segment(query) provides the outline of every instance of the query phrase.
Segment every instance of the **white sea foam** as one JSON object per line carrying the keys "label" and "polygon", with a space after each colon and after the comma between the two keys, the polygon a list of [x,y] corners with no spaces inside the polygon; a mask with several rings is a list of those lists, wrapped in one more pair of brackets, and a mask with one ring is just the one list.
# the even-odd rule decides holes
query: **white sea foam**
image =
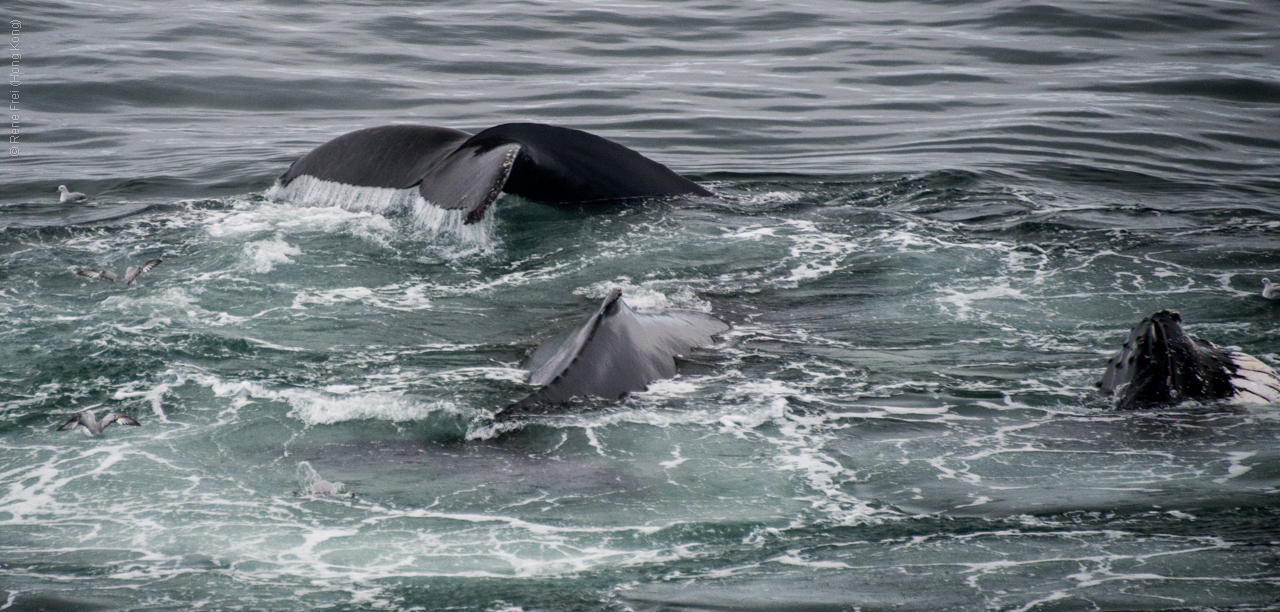
{"label": "white sea foam", "polygon": [[429,284],[432,292],[441,295],[473,295],[501,288],[518,287],[554,280],[580,270],[585,266],[584,262],[558,261],[541,267],[505,273],[495,278],[483,278],[466,282],[450,284]]}
{"label": "white sea foam", "polygon": [[302,291],[295,295],[291,308],[300,310],[305,308],[309,305],[333,305],[348,302],[361,302],[369,300],[374,297],[374,292],[371,288],[357,286],[331,289],[313,292],[309,291]]}
{"label": "white sea foam", "polygon": [[449,401],[410,397],[402,391],[382,388],[369,389],[354,385],[330,385],[319,389],[297,388],[278,388],[247,380],[228,380],[192,366],[168,369],[161,377],[164,382],[149,389],[139,389],[134,385],[128,385],[117,392],[117,399],[145,398],[158,404],[164,395],[189,383],[194,383],[211,390],[216,397],[228,399],[231,403],[221,418],[233,419],[241,408],[259,401],[283,403],[290,407],[289,415],[308,425],[325,425],[356,420],[378,420],[396,422],[405,422],[421,420],[441,413],[466,416],[461,409]]}
{"label": "white sea foam", "polygon": [[812,560],[806,559],[800,556],[798,550],[792,550],[785,554],[766,560],[768,561],[788,565],[806,567],[816,569],[854,569],[846,563],[838,561]]}
{"label": "white sea foam", "polygon": [[112,324],[115,328],[130,334],[142,334],[151,330],[172,325],[174,320],[188,320],[211,326],[239,325],[249,319],[225,312],[207,310],[201,307],[198,300],[187,287],[170,287],[158,292],[110,296],[101,303],[102,308],[134,315],[143,313],[149,317],[146,321],[136,325]]}
{"label": "white sea foam", "polygon": [[310,232],[330,234],[347,234],[385,247],[395,230],[390,220],[381,213],[368,211],[353,211],[337,207],[302,206],[286,203],[245,203],[238,203],[230,210],[208,211],[204,230],[213,238],[238,238],[245,235],[272,232],[280,239]]}
{"label": "white sea foam", "polygon": [[295,295],[290,308],[304,311],[309,306],[329,306],[352,302],[366,304],[372,307],[400,311],[411,311],[431,308],[431,300],[426,296],[427,286],[414,283],[400,283],[371,289],[367,287],[346,287],[316,291],[301,291]]}
{"label": "white sea foam", "polygon": [[288,264],[293,263],[292,257],[301,255],[301,250],[297,247],[288,243],[282,237],[278,236],[274,239],[252,242],[244,245],[241,266],[251,273],[263,274],[272,271],[277,264]]}
{"label": "white sea foam", "polygon": [[114,400],[125,400],[137,398],[145,399],[151,405],[153,413],[160,422],[168,422],[167,416],[163,408],[163,399],[172,389],[168,384],[160,384],[150,388],[138,389],[143,383],[139,381],[133,381],[118,389],[113,395]]}
{"label": "white sea foam", "polygon": [[[575,295],[581,295],[595,299],[603,299],[614,288],[621,288],[624,301],[633,309],[642,312],[655,312],[674,308],[711,313],[710,302],[698,298],[691,287],[670,281],[645,281],[636,286],[629,277],[622,276],[612,281],[603,281],[573,290]],[[662,291],[669,286],[669,292]]]}
{"label": "white sea foam", "polygon": [[1227,458],[1228,464],[1226,476],[1214,479],[1214,483],[1224,483],[1228,480],[1241,476],[1250,471],[1252,466],[1246,465],[1241,462],[1256,455],[1256,451],[1245,451],[1243,452],[1229,452]]}
{"label": "white sea foam", "polygon": [[443,400],[429,401],[407,397],[401,392],[358,392],[332,393],[307,389],[272,389],[258,383],[249,381],[229,382],[202,376],[196,380],[209,387],[220,397],[241,397],[287,403],[291,408],[289,415],[309,425],[328,425],[347,421],[371,419],[398,422],[422,420],[433,414],[441,412],[459,414],[459,410],[453,403]]}
{"label": "white sea foam", "polygon": [[975,311],[975,303],[996,300],[1010,300],[1027,301],[1027,296],[1019,289],[1010,286],[1008,279],[989,279],[988,283],[981,286],[965,288],[956,288],[950,287],[942,289],[944,294],[936,298],[938,303],[949,309],[957,320],[964,321],[975,317],[975,312],[979,320],[985,320],[986,311]]}
{"label": "white sea foam", "polygon": [[772,279],[771,284],[786,287],[794,287],[801,283],[828,276],[845,268],[851,255],[863,249],[858,239],[851,236],[823,230],[816,223],[806,220],[791,219],[782,221],[782,225],[768,225],[758,224],[727,231],[720,238],[732,241],[785,242],[788,253],[786,260],[774,267],[772,273],[785,273]]}
{"label": "white sea foam", "polygon": [[847,236],[821,231],[812,221],[792,220],[787,222],[795,231],[790,236],[794,243],[790,250],[791,257],[800,263],[790,270],[789,280],[796,283],[826,276],[843,268],[846,259],[859,248],[858,244]]}
{"label": "white sea foam", "polygon": [[439,371],[429,374],[428,378],[445,383],[454,383],[467,380],[476,380],[476,379],[522,383],[528,378],[528,371],[517,368],[493,367],[465,367]]}
{"label": "white sea foam", "polygon": [[[720,415],[720,432],[746,439],[759,439],[774,446],[773,463],[780,469],[798,474],[805,479],[812,494],[806,497],[813,507],[839,524],[857,524],[877,521],[889,515],[843,491],[839,484],[846,471],[840,462],[823,450],[833,433],[827,425],[828,417],[822,415],[810,416],[796,414],[788,408],[792,400],[810,403],[823,403],[820,398],[794,388],[784,382],[766,379],[741,382],[733,386],[723,399],[723,404],[738,406],[743,409]],[[778,431],[778,436],[759,435],[757,429],[767,423]]]}
{"label": "white sea foam", "polygon": [[796,191],[772,191],[768,192],[760,192],[746,195],[740,198],[744,203],[757,205],[766,204],[787,204],[797,202],[802,199],[804,193]]}

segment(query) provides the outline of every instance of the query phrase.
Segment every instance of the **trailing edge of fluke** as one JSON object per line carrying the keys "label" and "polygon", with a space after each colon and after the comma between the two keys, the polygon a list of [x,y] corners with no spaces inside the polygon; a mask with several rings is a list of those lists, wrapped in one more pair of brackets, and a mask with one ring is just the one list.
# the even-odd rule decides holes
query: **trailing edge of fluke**
{"label": "trailing edge of fluke", "polygon": [[392,125],[362,129],[335,138],[298,159],[277,181],[284,187],[301,175],[354,186],[406,189],[417,187],[422,197],[440,208],[465,211],[467,225],[482,220],[485,210],[503,192],[553,204],[679,195],[712,195],[709,191],[625,146],[579,130],[535,123],[513,123],[492,127],[474,135],[448,128],[413,125]]}

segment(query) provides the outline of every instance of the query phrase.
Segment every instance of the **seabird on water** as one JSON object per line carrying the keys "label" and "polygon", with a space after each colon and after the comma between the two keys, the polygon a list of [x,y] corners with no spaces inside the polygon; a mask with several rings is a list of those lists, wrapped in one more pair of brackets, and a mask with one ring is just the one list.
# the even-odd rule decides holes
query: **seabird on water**
{"label": "seabird on water", "polygon": [[60,203],[87,201],[88,197],[84,193],[78,192],[72,192],[64,185],[59,185],[58,190],[60,194]]}
{"label": "seabird on water", "polygon": [[77,413],[57,430],[61,431],[73,429],[77,426],[83,426],[90,436],[101,434],[106,427],[117,422],[123,425],[134,426],[140,426],[139,422],[131,417],[115,412],[108,412],[100,423],[89,409]]}
{"label": "seabird on water", "polygon": [[[147,272],[159,265],[163,261],[160,259],[154,259],[148,261],[137,267],[128,267],[124,275],[124,280],[126,285],[132,285],[141,273]],[[107,280],[114,283],[120,276],[111,271],[103,269],[83,269],[76,272],[76,275],[88,278],[99,278]]]}
{"label": "seabird on water", "polygon": [[1263,288],[1261,294],[1264,298],[1276,300],[1280,298],[1280,284],[1272,283],[1269,278],[1263,278],[1262,280]]}

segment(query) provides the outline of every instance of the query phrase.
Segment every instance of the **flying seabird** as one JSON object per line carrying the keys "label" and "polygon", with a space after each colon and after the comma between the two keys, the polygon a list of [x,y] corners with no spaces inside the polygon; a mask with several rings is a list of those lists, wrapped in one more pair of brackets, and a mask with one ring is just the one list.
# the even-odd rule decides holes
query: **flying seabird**
{"label": "flying seabird", "polygon": [[101,434],[106,427],[113,423],[118,422],[123,425],[134,426],[140,426],[139,422],[131,417],[115,412],[108,412],[101,422],[97,421],[93,413],[89,410],[84,410],[76,414],[57,430],[61,431],[73,429],[77,426],[83,426],[90,436]]}
{"label": "flying seabird", "polygon": [[88,197],[84,193],[78,192],[72,192],[64,185],[59,185],[58,190],[60,194],[60,203],[87,201]]}
{"label": "flying seabird", "polygon": [[[129,285],[133,284],[141,273],[147,272],[159,265],[163,261],[160,259],[155,259],[145,262],[140,266],[127,268],[124,277],[125,284]],[[77,275],[88,278],[99,278],[107,280],[114,283],[120,276],[111,271],[103,269],[83,269],[76,272]]]}

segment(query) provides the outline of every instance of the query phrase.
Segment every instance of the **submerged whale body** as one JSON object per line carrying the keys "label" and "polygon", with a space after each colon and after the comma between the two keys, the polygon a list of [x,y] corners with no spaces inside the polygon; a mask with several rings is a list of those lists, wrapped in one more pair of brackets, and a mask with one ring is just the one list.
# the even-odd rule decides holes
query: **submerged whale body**
{"label": "submerged whale body", "polygon": [[543,405],[567,402],[572,398],[597,397],[612,399],[620,398],[631,392],[644,390],[651,381],[673,377],[676,373],[675,357],[712,343],[712,336],[730,328],[723,321],[699,312],[674,310],[651,314],[637,313],[629,308],[621,298],[621,291],[615,287],[582,327],[571,329],[546,341],[537,348],[523,367],[530,371],[529,383],[541,388],[506,408],[499,416],[507,416]]}
{"label": "submerged whale body", "polygon": [[1131,409],[1194,400],[1201,401],[1224,400],[1246,403],[1280,403],[1280,379],[1270,367],[1251,356],[1216,346],[1206,340],[1190,338],[1182,329],[1180,313],[1165,309],[1145,318],[1133,329],[1123,347],[1110,361],[1102,380],[1097,384],[1100,390],[1113,396],[1116,408]]}
{"label": "submerged whale body", "polygon": [[442,208],[466,211],[466,224],[478,222],[501,191],[552,204],[677,195],[712,195],[708,191],[659,164],[622,145],[579,130],[534,123],[515,123],[496,126],[474,135],[454,129],[413,125],[390,125],[359,130],[335,138],[298,159],[277,181],[284,187],[301,175],[354,186],[405,189],[417,187],[422,198]]}

